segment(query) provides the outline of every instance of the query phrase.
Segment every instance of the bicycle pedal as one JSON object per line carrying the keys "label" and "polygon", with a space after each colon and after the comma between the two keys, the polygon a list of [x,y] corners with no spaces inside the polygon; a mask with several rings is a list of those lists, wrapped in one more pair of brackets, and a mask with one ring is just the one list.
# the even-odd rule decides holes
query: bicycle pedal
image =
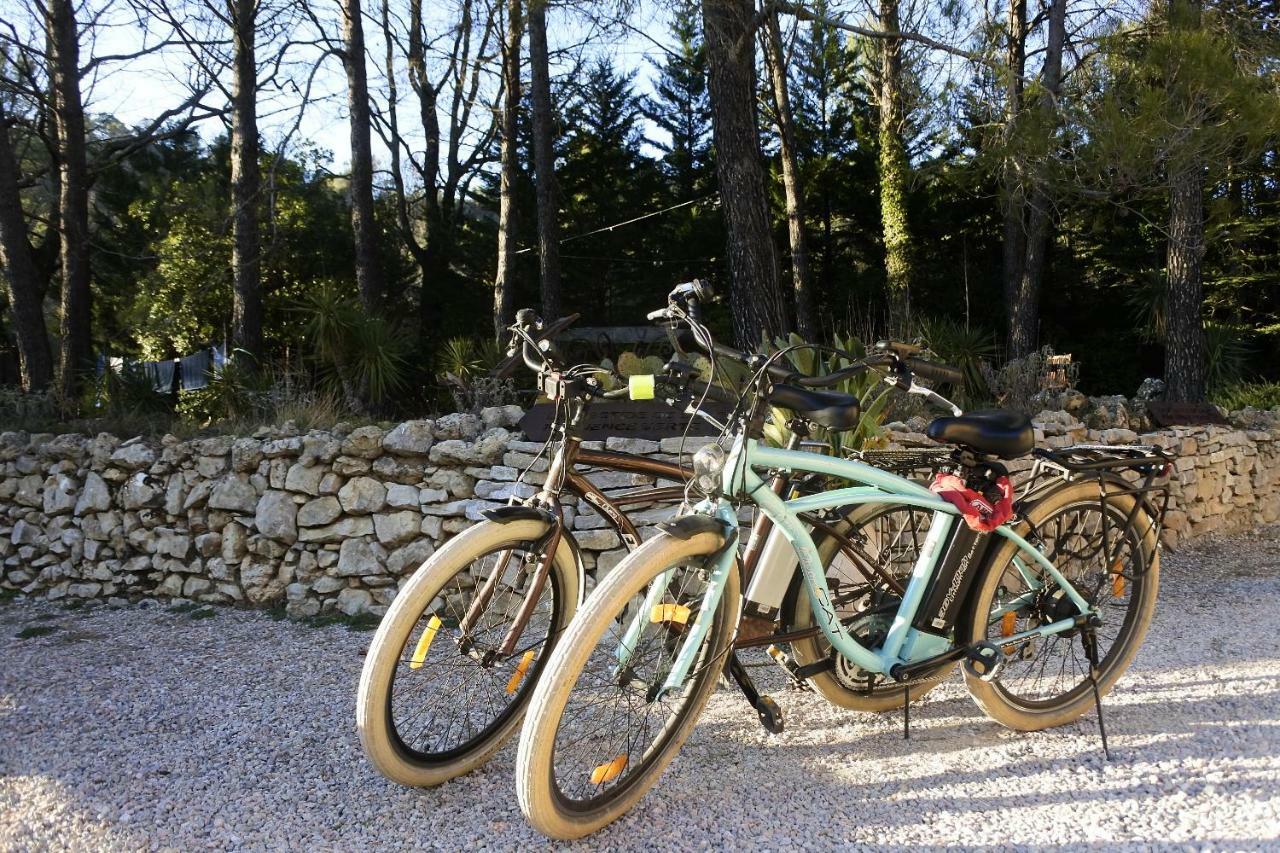
{"label": "bicycle pedal", "polygon": [[785,725],[783,713],[780,707],[772,698],[763,695],[758,697],[754,705],[761,723],[768,732],[775,734],[783,733]]}
{"label": "bicycle pedal", "polygon": [[788,682],[792,688],[805,691],[812,690],[801,672],[801,669],[789,655],[775,645],[771,645],[767,648],[767,652],[777,665],[781,667],[788,677]]}
{"label": "bicycle pedal", "polygon": [[1004,662],[1004,656],[1000,649],[993,644],[985,642],[980,642],[971,647],[966,653],[964,667],[966,674],[983,682],[989,682],[995,679],[1003,668]]}

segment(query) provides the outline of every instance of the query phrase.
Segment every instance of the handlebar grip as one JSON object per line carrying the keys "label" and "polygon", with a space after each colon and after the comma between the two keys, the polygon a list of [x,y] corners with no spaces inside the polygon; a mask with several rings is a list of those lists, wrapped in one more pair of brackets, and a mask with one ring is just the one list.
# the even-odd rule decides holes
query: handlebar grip
{"label": "handlebar grip", "polygon": [[959,386],[964,386],[964,375],[962,371],[954,367],[914,358],[906,358],[905,362],[912,372],[916,375],[931,381]]}

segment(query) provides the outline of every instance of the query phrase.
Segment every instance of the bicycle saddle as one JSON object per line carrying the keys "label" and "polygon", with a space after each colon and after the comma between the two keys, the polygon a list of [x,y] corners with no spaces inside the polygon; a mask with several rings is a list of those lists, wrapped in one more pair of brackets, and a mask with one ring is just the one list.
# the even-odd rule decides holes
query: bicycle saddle
{"label": "bicycle saddle", "polygon": [[927,437],[939,442],[960,445],[1004,459],[1014,459],[1025,455],[1031,451],[1034,445],[1034,432],[1030,418],[1017,412],[998,410],[974,412],[954,417],[941,417],[934,420],[927,427]]}
{"label": "bicycle saddle", "polygon": [[815,391],[788,384],[774,384],[768,396],[769,403],[787,409],[819,425],[835,431],[851,430],[858,426],[860,415],[860,402],[855,396],[834,392]]}

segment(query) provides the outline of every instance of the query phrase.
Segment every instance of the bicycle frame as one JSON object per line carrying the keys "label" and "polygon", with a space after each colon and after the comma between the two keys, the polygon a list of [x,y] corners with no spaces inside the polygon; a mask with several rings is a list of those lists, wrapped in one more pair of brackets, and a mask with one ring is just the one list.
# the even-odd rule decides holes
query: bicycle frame
{"label": "bicycle frame", "polygon": [[[746,495],[794,547],[818,628],[835,650],[869,673],[890,674],[894,667],[931,658],[952,649],[951,639],[917,631],[911,626],[923,597],[938,570],[941,550],[959,514],[956,508],[917,483],[857,461],[765,446],[740,433],[727,459],[722,477],[723,495]],[[930,526],[887,636],[878,650],[869,649],[857,641],[838,620],[818,550],[800,514],[862,504],[886,504],[917,507],[933,512]],[[730,549],[709,568],[709,579],[700,608],[661,690],[660,696],[682,685],[711,624],[729,572],[733,570],[737,551]],[[861,484],[786,500],[770,491],[759,471],[818,473]],[[1017,546],[1061,588],[1083,616],[1092,612],[1088,603],[1049,560],[1007,524],[994,531]],[[651,585],[645,605],[635,616],[616,652],[619,664],[624,666],[650,612],[667,587],[660,577]],[[1079,618],[1073,616],[1001,639],[1002,644],[1015,644],[1031,638],[1051,635],[1078,626]],[[729,525],[736,524],[736,513],[727,501],[711,497],[694,508],[696,512],[713,515]],[[1032,591],[1043,585],[1028,570],[1019,565]]]}

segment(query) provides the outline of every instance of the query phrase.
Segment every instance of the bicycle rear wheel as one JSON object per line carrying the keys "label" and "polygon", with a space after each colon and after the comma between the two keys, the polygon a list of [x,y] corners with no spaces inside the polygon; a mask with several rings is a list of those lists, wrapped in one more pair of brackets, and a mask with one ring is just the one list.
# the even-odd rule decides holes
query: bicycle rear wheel
{"label": "bicycle rear wheel", "polygon": [[[1128,667],[1145,637],[1155,607],[1159,583],[1158,526],[1135,497],[1113,486],[1104,504],[1099,502],[1099,484],[1091,481],[1067,484],[1046,494],[1027,511],[1031,544],[1040,550],[1102,617],[1096,632],[1098,690],[1105,696]],[[1086,645],[1089,635],[1077,629],[1011,645],[1002,639],[1079,613],[1044,570],[1008,540],[998,549],[975,593],[965,638],[968,643],[987,641],[1004,650],[1005,664],[993,680],[987,683],[965,672],[970,695],[989,717],[1013,729],[1028,731],[1063,725],[1086,713],[1095,704]]]}
{"label": "bicycle rear wheel", "polygon": [[[357,700],[357,727],[369,762],[392,781],[415,786],[436,786],[480,766],[515,732],[553,646],[577,607],[578,589],[577,564],[567,543],[561,542],[513,652],[505,653],[499,649],[526,596],[550,524],[537,520],[520,520],[509,523],[481,522],[453,538],[424,563],[399,592],[373,639],[362,671]],[[459,628],[483,587],[483,580],[499,573],[490,598],[479,608],[470,631]]]}
{"label": "bicycle rear wheel", "polygon": [[[848,516],[833,526],[848,537],[855,559],[841,551],[835,538],[827,536],[817,543],[839,620],[855,637],[871,646],[889,628],[900,599],[879,575],[892,577],[905,588],[932,520],[931,511],[911,507],[887,505],[868,505],[854,509]],[[833,668],[808,679],[814,690],[835,706],[857,711],[879,712],[902,708],[906,686],[882,674],[868,674],[841,654],[834,653],[828,640],[821,634],[791,643],[796,662],[802,666],[818,663],[835,654]],[[909,684],[912,701],[917,701],[949,675],[955,664],[945,664]],[[791,623],[796,629],[813,625],[811,603],[804,589],[797,595]]]}
{"label": "bicycle rear wheel", "polygon": [[[687,738],[716,685],[731,644],[739,605],[739,580],[736,566],[731,569],[708,631],[683,684],[666,696],[660,692],[688,630],[698,617],[707,581],[702,562],[722,546],[722,536],[701,532],[685,540],[664,533],[646,543],[614,569],[588,600],[551,656],[544,678],[537,684],[521,736],[517,762],[517,793],[524,816],[543,834],[558,839],[578,838],[598,829],[625,813],[651,788]],[[640,614],[641,633],[630,642],[631,654],[624,667],[617,654],[635,615]],[[664,585],[656,605],[646,596],[652,583]]]}

